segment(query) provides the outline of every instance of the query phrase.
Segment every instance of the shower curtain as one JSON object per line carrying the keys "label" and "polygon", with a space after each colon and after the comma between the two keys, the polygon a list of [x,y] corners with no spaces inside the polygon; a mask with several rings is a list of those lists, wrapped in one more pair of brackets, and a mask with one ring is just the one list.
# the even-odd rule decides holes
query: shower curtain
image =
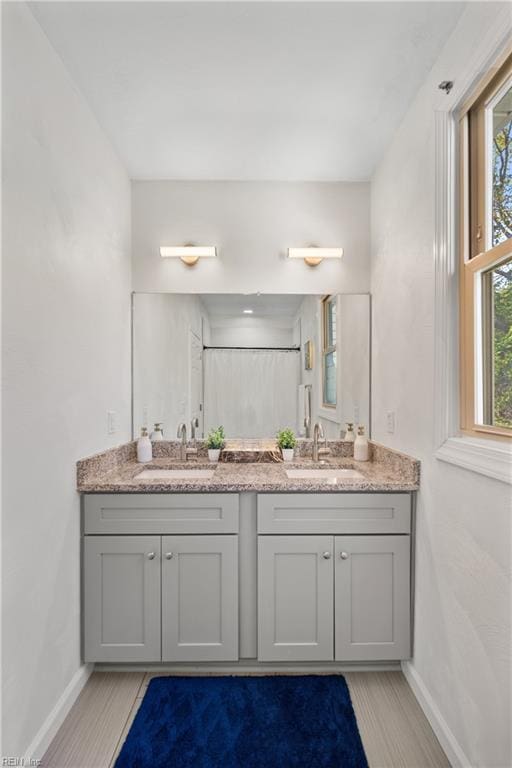
{"label": "shower curtain", "polygon": [[241,349],[206,349],[204,353],[204,405],[205,433],[211,428],[223,424],[227,437],[274,437],[279,428],[290,427],[296,431],[298,386],[300,373],[300,354],[296,351]]}

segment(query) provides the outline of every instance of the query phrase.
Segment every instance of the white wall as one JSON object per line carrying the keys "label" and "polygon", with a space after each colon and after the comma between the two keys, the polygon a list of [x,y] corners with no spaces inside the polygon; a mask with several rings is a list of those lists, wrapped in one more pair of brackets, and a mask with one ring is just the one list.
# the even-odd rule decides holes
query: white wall
{"label": "white wall", "polygon": [[[370,295],[342,295],[337,296],[337,336],[338,340],[337,369],[337,407],[330,412],[322,406],[322,381],[321,296],[306,296],[301,304],[297,317],[300,321],[302,341],[301,368],[301,384],[312,385],[312,425],[317,421],[321,422],[326,436],[332,439],[339,438],[341,430],[345,430],[346,421],[356,422],[369,428],[370,419]],[[312,340],[314,349],[312,370],[304,370],[304,345],[308,340]]]}
{"label": "white wall", "polygon": [[[478,61],[479,47],[492,26],[499,20],[505,37],[510,23],[510,9],[498,19],[495,4],[470,3],[440,58],[416,98],[372,180],[373,408],[373,434],[375,439],[422,459],[422,475],[417,514],[416,593],[414,657],[410,671],[438,718],[445,721],[447,737],[455,753],[464,764],[486,768],[511,766],[510,729],[511,716],[510,687],[511,527],[510,486],[438,461],[433,457],[434,295],[434,108],[446,106],[436,85],[443,79],[454,79],[456,87],[464,79],[470,62]],[[396,431],[392,436],[386,432],[386,410],[396,411]]]}
{"label": "white wall", "polygon": [[189,422],[191,418],[190,395],[190,332],[194,333],[203,344],[203,326],[208,327],[207,314],[199,298],[193,295],[163,294],[134,294],[133,330],[134,350],[133,380],[134,392],[134,435],[139,436],[141,426],[148,426],[151,431],[155,422],[162,422],[165,439],[175,439],[178,424],[184,421],[187,425],[187,434],[190,434]]}
{"label": "white wall", "polygon": [[255,317],[246,317],[236,318],[232,316],[221,317],[217,316],[210,316],[211,331],[210,342],[212,346],[272,347],[289,347],[297,344],[294,337],[293,318]]}
{"label": "white wall", "polygon": [[[132,183],[133,285],[134,291],[166,291],[190,293],[241,293],[246,292],[299,293],[367,292],[369,288],[370,237],[369,232],[369,185],[364,183],[208,182],[136,181]],[[159,254],[160,245],[182,244],[190,241],[218,246],[219,259],[204,259],[194,268],[188,268],[178,259],[162,259]],[[308,267],[300,260],[287,260],[286,251],[289,246],[310,244],[341,245],[346,249],[342,261],[327,261],[315,268]]]}
{"label": "white wall", "polygon": [[363,425],[368,432],[370,420],[370,297],[366,295],[340,295],[338,301],[338,378],[339,420],[341,428],[345,431],[347,422],[352,422],[356,425]]}
{"label": "white wall", "polygon": [[[80,502],[75,490],[75,460],[130,438],[130,184],[125,172],[34,18],[24,4],[8,3],[3,6],[3,368],[3,755],[22,757],[36,743],[38,733],[68,685],[80,679]],[[118,411],[119,432],[107,436],[106,409]]]}

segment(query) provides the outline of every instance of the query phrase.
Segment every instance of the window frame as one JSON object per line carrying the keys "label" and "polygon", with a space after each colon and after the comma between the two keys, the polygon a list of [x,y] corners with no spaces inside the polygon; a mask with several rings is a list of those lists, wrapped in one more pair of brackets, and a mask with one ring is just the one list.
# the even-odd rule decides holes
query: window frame
{"label": "window frame", "polygon": [[489,361],[492,354],[482,337],[485,317],[484,285],[487,271],[509,261],[512,256],[512,237],[493,247],[488,229],[492,224],[487,212],[489,208],[488,147],[486,143],[486,131],[489,107],[512,75],[512,57],[510,55],[488,82],[482,85],[459,119],[460,216],[459,226],[460,302],[460,426],[463,434],[475,437],[508,440],[512,439],[512,428],[482,423],[477,418],[477,409],[483,414],[486,409],[483,394],[484,387],[489,388],[488,374],[484,369],[483,360]]}
{"label": "window frame", "polygon": [[[322,320],[321,324],[322,338],[322,407],[331,410],[336,410],[338,403],[337,380],[337,354],[336,355],[336,374],[335,379],[336,383],[335,398],[335,403],[326,403],[326,361],[327,355],[337,352],[337,343],[333,345],[328,344],[329,337],[328,330],[328,305],[334,303],[336,307],[337,297],[335,294],[330,294],[323,297],[321,301],[321,312]],[[337,322],[337,310],[336,312],[336,324]],[[337,341],[337,332],[336,334],[336,343]]]}

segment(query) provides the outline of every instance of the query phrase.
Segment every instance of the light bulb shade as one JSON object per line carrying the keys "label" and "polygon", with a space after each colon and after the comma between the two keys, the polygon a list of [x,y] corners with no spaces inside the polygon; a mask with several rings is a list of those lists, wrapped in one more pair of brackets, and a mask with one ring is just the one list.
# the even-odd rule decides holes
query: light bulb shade
{"label": "light bulb shade", "polygon": [[288,248],[288,257],[293,258],[308,259],[306,258],[319,259],[334,258],[341,259],[343,255],[343,248],[339,247],[311,247]]}
{"label": "light bulb shade", "polygon": [[164,258],[195,258],[207,258],[216,257],[216,246],[191,246],[160,246],[160,255]]}

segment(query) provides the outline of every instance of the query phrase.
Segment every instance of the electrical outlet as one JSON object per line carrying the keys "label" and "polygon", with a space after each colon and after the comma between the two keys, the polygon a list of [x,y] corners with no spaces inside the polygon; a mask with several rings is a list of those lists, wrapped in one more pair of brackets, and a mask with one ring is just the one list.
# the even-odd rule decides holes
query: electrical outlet
{"label": "electrical outlet", "polygon": [[387,432],[392,435],[395,431],[395,412],[393,411],[387,411],[386,415],[387,423]]}
{"label": "electrical outlet", "polygon": [[107,413],[107,434],[111,435],[116,433],[118,429],[117,418],[117,411],[108,410]]}

